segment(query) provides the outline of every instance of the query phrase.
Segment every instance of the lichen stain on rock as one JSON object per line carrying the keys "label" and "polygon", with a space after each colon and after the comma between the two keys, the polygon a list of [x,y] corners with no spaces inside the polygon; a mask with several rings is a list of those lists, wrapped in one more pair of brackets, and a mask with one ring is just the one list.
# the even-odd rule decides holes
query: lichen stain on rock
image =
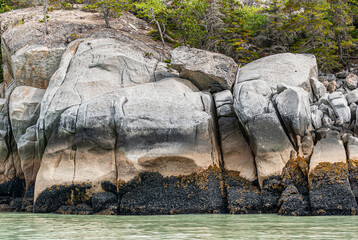
{"label": "lichen stain on rock", "polygon": [[121,186],[119,190],[119,197],[120,201],[119,210],[119,214],[124,215],[142,215],[165,214],[205,213],[225,213],[225,205],[224,200],[220,186],[221,178],[221,173],[219,168],[212,166],[205,170],[187,175],[165,177],[158,172],[143,172],[129,182]]}
{"label": "lichen stain on rock", "polygon": [[[345,163],[339,162],[335,163],[331,163],[324,162],[320,163],[319,163],[317,167],[309,174],[309,186],[311,190],[313,187],[318,188],[323,184],[333,184],[337,183],[343,186],[344,185],[346,180],[348,180],[348,165]],[[321,182],[313,186],[314,182]]]}
{"label": "lichen stain on rock", "polygon": [[251,182],[245,179],[240,176],[240,172],[236,171],[225,171],[225,185],[227,194],[228,210],[230,214],[253,214],[262,213],[262,206],[260,189],[257,181]]}
{"label": "lichen stain on rock", "polygon": [[313,215],[355,215],[357,212],[357,203],[350,184],[349,179],[348,164],[343,162],[333,163],[322,162],[318,164],[312,172],[309,175],[310,202]]}
{"label": "lichen stain on rock", "polygon": [[291,158],[287,163],[281,174],[282,183],[286,189],[288,185],[292,184],[296,187],[301,194],[308,194],[308,177],[309,165],[306,159],[302,157],[299,157],[295,158]]}

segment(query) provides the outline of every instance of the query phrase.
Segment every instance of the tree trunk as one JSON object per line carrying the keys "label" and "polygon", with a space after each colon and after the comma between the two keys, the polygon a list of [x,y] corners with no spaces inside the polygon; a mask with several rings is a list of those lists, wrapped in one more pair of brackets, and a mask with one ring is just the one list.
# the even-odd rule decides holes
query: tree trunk
{"label": "tree trunk", "polygon": [[153,9],[151,9],[151,13],[153,20],[156,24],[160,35],[163,46],[165,49],[165,43],[163,33],[160,25],[158,21],[156,20]]}
{"label": "tree trunk", "polygon": [[343,57],[343,52],[341,40],[341,36],[339,34],[338,37],[338,43],[339,51],[339,55],[341,62],[344,62]]}
{"label": "tree trunk", "polygon": [[49,34],[48,26],[47,17],[47,0],[43,0],[43,11],[45,26],[45,30],[46,34]]}
{"label": "tree trunk", "polygon": [[103,15],[104,17],[105,23],[107,28],[110,28],[110,26],[108,18],[108,13],[110,12],[106,11],[106,10],[103,4],[101,6]]}

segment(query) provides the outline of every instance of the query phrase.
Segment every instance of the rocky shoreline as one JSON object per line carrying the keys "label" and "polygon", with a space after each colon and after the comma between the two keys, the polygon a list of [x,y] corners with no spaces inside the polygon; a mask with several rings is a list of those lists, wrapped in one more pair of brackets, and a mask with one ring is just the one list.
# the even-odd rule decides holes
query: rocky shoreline
{"label": "rocky shoreline", "polygon": [[[46,36],[38,19],[42,16],[39,8],[17,10],[0,15],[4,81],[1,85],[0,112],[0,211],[71,214],[136,215],[210,213],[250,214],[273,213],[296,216],[311,215],[356,215],[358,206],[358,124],[357,120],[358,86],[358,65],[336,74],[319,73],[315,56],[288,53],[269,56],[240,67],[228,56],[187,47],[163,48],[147,36],[151,26],[127,13],[119,20],[112,20],[111,29],[104,28],[98,14],[74,10],[70,11],[56,10],[50,13],[50,34]],[[20,16],[24,24],[14,24]]]}

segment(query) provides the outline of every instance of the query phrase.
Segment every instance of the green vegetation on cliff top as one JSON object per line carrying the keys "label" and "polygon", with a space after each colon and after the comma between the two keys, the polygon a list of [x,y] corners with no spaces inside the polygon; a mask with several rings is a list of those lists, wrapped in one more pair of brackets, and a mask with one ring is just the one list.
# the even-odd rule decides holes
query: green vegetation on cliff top
{"label": "green vegetation on cliff top", "polygon": [[[315,0],[301,1],[289,0],[253,1],[250,6],[244,5],[236,0],[93,0],[49,0],[50,9],[57,8],[72,9],[75,4],[86,4],[85,10],[102,12],[107,26],[110,27],[107,17],[120,17],[122,11],[130,11],[139,17],[151,22],[156,30],[151,33],[154,39],[162,40],[163,44],[170,43],[175,46],[184,45],[221,53],[233,57],[239,64],[245,64],[260,57],[283,52],[307,53],[316,55],[321,71],[333,71],[349,65],[351,60],[357,54],[358,32],[358,0]],[[13,9],[34,5],[37,1],[23,0],[1,0],[0,13]]]}

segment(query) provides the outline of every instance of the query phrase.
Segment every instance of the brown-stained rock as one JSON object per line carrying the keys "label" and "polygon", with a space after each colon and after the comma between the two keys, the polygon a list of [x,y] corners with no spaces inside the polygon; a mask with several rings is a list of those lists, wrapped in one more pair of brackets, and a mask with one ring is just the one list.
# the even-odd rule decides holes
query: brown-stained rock
{"label": "brown-stained rock", "polygon": [[223,195],[221,171],[217,168],[211,167],[203,171],[184,176],[175,176],[165,177],[157,172],[142,172],[135,178],[127,183],[120,185],[119,190],[120,201],[119,210],[119,215],[147,215],[170,214],[207,213],[226,213],[225,204]]}
{"label": "brown-stained rock", "polygon": [[310,201],[312,213],[314,215],[355,215],[357,212],[357,203],[348,179],[349,175],[347,164],[342,162],[331,163],[327,162],[322,162],[309,174],[310,196]]}
{"label": "brown-stained rock", "polygon": [[242,177],[241,176],[240,172],[234,171],[225,171],[225,182],[227,198],[228,206],[228,210],[230,214],[257,214],[263,212],[263,208],[261,198],[261,192],[257,181],[249,181]]}
{"label": "brown-stained rock", "polygon": [[336,81],[333,81],[329,83],[327,87],[328,92],[331,93],[335,92],[336,90]]}

